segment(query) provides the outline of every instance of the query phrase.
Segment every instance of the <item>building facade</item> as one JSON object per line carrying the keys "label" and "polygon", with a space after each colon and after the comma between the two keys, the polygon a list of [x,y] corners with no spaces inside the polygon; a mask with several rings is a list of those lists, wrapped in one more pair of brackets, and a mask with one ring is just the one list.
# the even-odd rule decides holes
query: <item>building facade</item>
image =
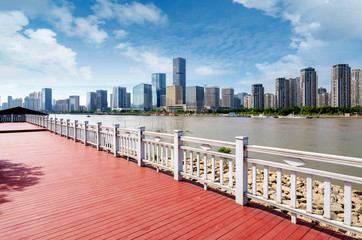
{"label": "building facade", "polygon": [[152,76],[152,99],[153,109],[157,109],[163,107],[161,106],[166,106],[166,101],[165,103],[166,97],[166,74],[164,73],[153,73]]}
{"label": "building facade", "polygon": [[174,106],[182,105],[183,103],[183,90],[182,86],[174,85],[170,86],[167,86],[166,89],[166,105],[167,107]]}
{"label": "building facade", "polygon": [[127,100],[127,94],[126,89],[125,87],[121,87],[117,86],[118,87],[113,87],[112,100],[111,102],[112,104],[111,108],[114,109],[121,109],[126,108]]}
{"label": "building facade", "polygon": [[328,106],[330,105],[329,100],[330,98],[329,93],[328,93],[326,88],[320,87],[319,89],[318,87],[317,96],[317,106],[319,107],[324,106]]}
{"label": "building facade", "polygon": [[182,86],[183,90],[183,104],[187,103],[186,102],[186,60],[183,58],[178,57],[173,59],[173,85]]}
{"label": "building facade", "polygon": [[194,111],[199,112],[203,110],[204,104],[204,87],[198,86],[191,86],[186,88],[186,109],[190,111]]}
{"label": "building facade", "polygon": [[70,96],[69,99],[69,111],[79,111],[80,109],[79,100],[80,102],[80,97],[78,96]]}
{"label": "building facade", "polygon": [[358,69],[354,69],[351,73],[351,107],[353,107],[362,106],[362,70]]}
{"label": "building facade", "polygon": [[302,102],[302,106],[317,106],[317,85],[318,87],[317,78],[317,74],[314,68],[310,67],[306,68],[301,70],[301,90]]}
{"label": "building facade", "polygon": [[96,92],[87,92],[86,95],[86,106],[88,111],[95,111],[97,109],[96,102]]}
{"label": "building facade", "polygon": [[270,93],[265,93],[264,96],[264,108],[268,109],[272,109],[275,108],[275,98],[274,94]]}
{"label": "building facade", "polygon": [[150,111],[152,108],[152,86],[149,84],[139,84],[133,88],[133,109],[143,111]]}
{"label": "building facade", "polygon": [[289,81],[288,81],[284,78],[278,78],[276,79],[275,88],[275,107],[278,108],[282,108],[289,107]]}
{"label": "building facade", "polygon": [[69,111],[69,99],[64,99],[62,100],[56,100],[56,103],[54,107],[54,111],[57,112],[64,112]]}
{"label": "building facade", "polygon": [[289,107],[298,107],[298,96],[300,93],[300,84],[297,78],[291,78],[287,79],[289,87],[289,97],[288,95],[289,101]]}
{"label": "building facade", "polygon": [[226,108],[230,108],[230,109],[234,107],[234,88],[224,88],[221,90],[222,94],[222,107]]}
{"label": "building facade", "polygon": [[253,84],[251,90],[251,102],[252,108],[264,109],[264,88],[262,84]]}
{"label": "building facade", "polygon": [[210,86],[205,88],[205,107],[209,109],[214,111],[218,109],[220,105],[219,106],[220,98],[220,88],[216,86]]}
{"label": "building facade", "polygon": [[42,111],[51,111],[52,109],[52,89],[48,88],[43,88],[42,91]]}
{"label": "building facade", "polygon": [[244,96],[247,95],[248,95],[248,93],[242,92],[240,93],[237,94],[237,95],[240,100],[240,104],[242,108],[244,105]]}
{"label": "building facade", "polygon": [[248,108],[252,108],[252,99],[251,94],[248,94],[244,96],[244,107],[250,109]]}
{"label": "building facade", "polygon": [[351,105],[351,69],[348,64],[338,64],[333,66],[332,70],[332,74],[331,81],[332,79],[331,87],[332,85],[331,92],[331,106],[334,107],[350,107]]}

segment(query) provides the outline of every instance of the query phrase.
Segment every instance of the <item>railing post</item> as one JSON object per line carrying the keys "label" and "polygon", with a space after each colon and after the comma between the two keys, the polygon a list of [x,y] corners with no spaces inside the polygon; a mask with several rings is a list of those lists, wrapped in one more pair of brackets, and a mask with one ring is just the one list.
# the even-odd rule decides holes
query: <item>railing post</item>
{"label": "railing post", "polygon": [[242,136],[238,137],[236,137],[236,159],[235,163],[236,173],[236,203],[243,205],[246,205],[248,202],[248,200],[244,193],[247,192],[248,182],[248,166],[247,161],[248,153],[246,149],[246,145],[248,144],[248,137]]}
{"label": "railing post", "polygon": [[11,122],[13,122],[13,114],[11,114]]}
{"label": "railing post", "polygon": [[52,116],[49,120],[49,128],[50,132],[53,132],[53,128],[52,123],[53,119]]}
{"label": "railing post", "polygon": [[138,145],[137,150],[138,166],[143,167],[144,165],[143,158],[144,160],[145,151],[143,141],[144,138],[143,133],[145,131],[145,127],[143,126],[139,126],[138,129]]}
{"label": "railing post", "polygon": [[74,120],[74,130],[73,128],[74,132],[74,135],[73,133],[74,139],[74,141],[77,142],[77,131],[76,127],[77,129],[78,120]]}
{"label": "railing post", "polygon": [[100,129],[101,131],[100,127],[102,124],[102,122],[97,122],[96,135],[97,141],[96,139],[97,146],[96,144],[96,148],[99,152],[101,149],[101,138]]}
{"label": "railing post", "polygon": [[117,157],[118,155],[119,147],[119,143],[118,132],[119,124],[114,124],[113,133],[113,146],[114,156]]}
{"label": "railing post", "polygon": [[70,119],[67,119],[66,122],[66,138],[69,139],[69,127]]}
{"label": "railing post", "polygon": [[84,145],[87,146],[88,137],[87,136],[87,126],[89,122],[88,121],[84,121]]}
{"label": "railing post", "polygon": [[60,122],[60,136],[62,137],[63,136],[62,131],[63,127],[62,124],[63,120],[61,117]]}
{"label": "railing post", "polygon": [[57,123],[57,118],[54,118],[54,133],[57,134],[57,126],[56,128],[57,124],[56,121]]}
{"label": "railing post", "polygon": [[183,163],[183,156],[181,148],[182,144],[181,137],[183,135],[183,131],[181,130],[174,130],[174,179],[179,181],[182,180],[182,175],[181,175]]}

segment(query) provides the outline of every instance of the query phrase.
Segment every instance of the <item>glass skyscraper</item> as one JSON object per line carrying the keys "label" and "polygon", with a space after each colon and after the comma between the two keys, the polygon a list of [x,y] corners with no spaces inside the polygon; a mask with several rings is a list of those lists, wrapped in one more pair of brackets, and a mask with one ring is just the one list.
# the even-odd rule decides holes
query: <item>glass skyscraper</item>
{"label": "glass skyscraper", "polygon": [[165,103],[166,97],[166,74],[164,73],[153,73],[152,76],[152,104],[153,109],[156,109],[166,105],[166,101]]}
{"label": "glass skyscraper", "polygon": [[191,87],[187,87],[187,92],[186,104],[187,110],[193,111],[197,111],[198,112],[202,110],[204,105],[204,87],[198,86],[189,86]]}
{"label": "glass skyscraper", "polygon": [[96,93],[94,92],[87,92],[86,95],[86,103],[87,109],[88,111],[92,110],[96,110]]}
{"label": "glass skyscraper", "polygon": [[152,106],[152,86],[149,84],[139,84],[133,88],[133,108],[136,110],[147,111],[151,110]]}
{"label": "glass skyscraper", "polygon": [[127,95],[126,88],[124,87],[115,87],[113,88],[112,103],[112,109],[117,109],[126,108],[127,102]]}
{"label": "glass skyscraper", "polygon": [[45,111],[51,111],[52,109],[52,89],[48,88],[43,88],[42,91],[42,110]]}
{"label": "glass skyscraper", "polygon": [[186,102],[186,60],[182,58],[178,57],[173,59],[173,85],[183,86],[183,104],[187,103]]}
{"label": "glass skyscraper", "polygon": [[98,111],[102,111],[107,110],[108,106],[107,95],[107,90],[97,90],[96,93],[96,110]]}

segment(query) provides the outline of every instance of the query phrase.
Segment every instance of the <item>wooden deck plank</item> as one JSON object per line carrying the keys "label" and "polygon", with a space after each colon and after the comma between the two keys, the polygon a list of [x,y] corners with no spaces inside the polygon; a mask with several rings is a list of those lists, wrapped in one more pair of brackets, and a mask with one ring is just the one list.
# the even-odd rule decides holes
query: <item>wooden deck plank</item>
{"label": "wooden deck plank", "polygon": [[[277,215],[266,208],[252,202],[247,206],[237,205],[234,200],[212,191],[205,191],[201,188],[187,182],[173,181],[173,177],[146,167],[141,169],[136,164],[84,145],[48,132],[25,132],[21,133],[0,133],[1,156],[0,161],[1,178],[0,189],[0,239],[88,239],[92,238],[101,239],[108,238],[120,239],[158,239],[163,238],[202,239],[258,237],[283,239],[289,237],[296,239],[308,237],[341,239],[344,235],[310,225],[295,225],[283,217]],[[16,123],[12,128],[21,127]]]}

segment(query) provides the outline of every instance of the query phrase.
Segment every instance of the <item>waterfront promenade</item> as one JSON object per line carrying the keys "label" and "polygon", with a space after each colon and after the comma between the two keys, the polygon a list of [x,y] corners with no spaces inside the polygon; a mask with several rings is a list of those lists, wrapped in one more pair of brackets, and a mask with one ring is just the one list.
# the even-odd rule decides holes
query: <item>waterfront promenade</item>
{"label": "waterfront promenade", "polygon": [[[89,239],[93,238],[130,239],[136,238],[145,239],[172,239],[177,238],[192,239],[242,239],[246,238],[253,239],[352,239],[343,235],[300,220],[295,224],[291,223],[289,216],[251,202],[246,206],[237,205],[233,198],[214,191],[205,191],[200,187],[187,181],[175,181],[172,176],[157,172],[153,169],[145,167],[138,167],[136,163],[112,155],[47,132],[18,132],[0,134],[1,157],[0,162],[1,179],[0,186],[0,239]],[[26,123],[11,123],[14,129],[28,128]],[[5,125],[0,124],[0,130]]]}

